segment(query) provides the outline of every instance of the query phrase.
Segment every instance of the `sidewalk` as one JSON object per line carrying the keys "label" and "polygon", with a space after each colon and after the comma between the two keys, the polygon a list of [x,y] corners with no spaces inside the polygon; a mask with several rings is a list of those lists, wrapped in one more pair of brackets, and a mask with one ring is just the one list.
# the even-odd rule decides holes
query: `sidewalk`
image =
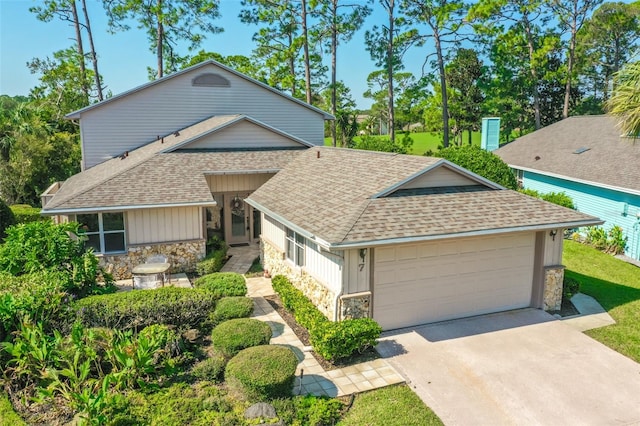
{"label": "sidewalk", "polygon": [[301,361],[298,366],[294,386],[294,394],[301,395],[312,394],[318,396],[327,396],[332,397],[348,395],[404,382],[402,376],[385,360],[381,358],[339,369],[327,371],[319,364],[310,352],[310,348],[303,345],[291,329],[280,316],[263,297],[274,293],[270,279],[259,277],[255,278],[247,278],[248,296],[254,299],[254,312],[252,317],[268,323],[274,332],[270,343],[289,346],[296,354]]}

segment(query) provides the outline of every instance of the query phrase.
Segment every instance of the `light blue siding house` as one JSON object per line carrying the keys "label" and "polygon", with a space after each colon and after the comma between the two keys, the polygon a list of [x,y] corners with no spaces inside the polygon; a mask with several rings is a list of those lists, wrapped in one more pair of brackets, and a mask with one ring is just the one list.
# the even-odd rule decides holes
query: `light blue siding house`
{"label": "light blue siding house", "polygon": [[543,192],[564,192],[572,197],[578,210],[605,220],[604,228],[608,229],[614,225],[620,225],[628,239],[625,255],[640,260],[640,140],[622,135],[616,124],[616,118],[604,115],[571,117],[522,137],[494,151],[515,170],[523,187]]}

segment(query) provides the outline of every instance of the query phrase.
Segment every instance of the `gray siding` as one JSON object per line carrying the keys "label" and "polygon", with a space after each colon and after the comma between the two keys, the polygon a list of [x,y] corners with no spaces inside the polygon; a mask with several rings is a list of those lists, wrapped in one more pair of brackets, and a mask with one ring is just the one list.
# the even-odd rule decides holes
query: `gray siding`
{"label": "gray siding", "polygon": [[[244,114],[316,145],[322,145],[324,120],[322,115],[233,74],[209,65],[164,81],[99,107],[83,112],[81,118],[83,167],[87,168],[152,141],[156,138],[193,124],[213,115]],[[219,73],[230,81],[230,87],[195,87],[190,83],[195,76],[209,72]]]}
{"label": "gray siding", "polygon": [[181,148],[184,149],[205,149],[248,148],[293,148],[304,146],[295,141],[250,122],[245,121],[231,126],[218,132],[213,133]]}

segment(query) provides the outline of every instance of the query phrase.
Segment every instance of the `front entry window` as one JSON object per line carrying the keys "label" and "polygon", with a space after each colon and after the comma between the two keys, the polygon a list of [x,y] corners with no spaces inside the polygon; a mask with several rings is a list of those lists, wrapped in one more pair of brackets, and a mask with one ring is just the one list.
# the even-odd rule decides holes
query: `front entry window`
{"label": "front entry window", "polygon": [[126,247],[125,238],[124,213],[120,212],[114,212],[112,213],[80,214],[76,215],[76,221],[80,223],[81,227],[87,239],[85,243],[87,248],[92,247],[95,253],[113,253],[124,252]]}

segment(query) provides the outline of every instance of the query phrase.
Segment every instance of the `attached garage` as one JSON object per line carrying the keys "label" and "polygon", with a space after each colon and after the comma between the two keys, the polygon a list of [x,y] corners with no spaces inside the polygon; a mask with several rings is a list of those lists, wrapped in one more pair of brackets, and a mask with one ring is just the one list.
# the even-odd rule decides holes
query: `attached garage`
{"label": "attached garage", "polygon": [[439,321],[531,306],[535,250],[535,232],[525,232],[481,237],[457,238],[413,244],[402,244],[376,248],[373,257],[373,317],[386,330]]}

